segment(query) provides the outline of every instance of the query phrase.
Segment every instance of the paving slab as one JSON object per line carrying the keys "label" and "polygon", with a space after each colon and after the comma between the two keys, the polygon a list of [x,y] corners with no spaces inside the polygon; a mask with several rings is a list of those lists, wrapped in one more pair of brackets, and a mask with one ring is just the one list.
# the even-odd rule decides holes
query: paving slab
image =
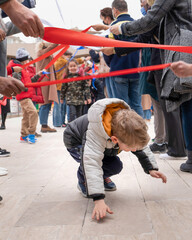
{"label": "paving slab", "polygon": [[[7,176],[0,177],[0,194],[4,199],[0,204],[0,240],[120,240],[191,240],[192,232],[191,224],[192,222],[192,175],[188,173],[184,173],[179,170],[179,165],[185,161],[161,160],[158,154],[154,155],[157,161],[160,169],[168,178],[167,184],[163,184],[160,179],[155,179],[145,173],[137,159],[133,154],[122,152],[120,155],[124,168],[120,174],[112,177],[117,186],[117,192],[106,192],[106,202],[114,212],[114,215],[109,215],[103,220],[99,222],[91,219],[92,212],[94,204],[92,200],[83,198],[77,188],[77,182],[76,173],[78,165],[72,158],[64,147],[63,140],[63,128],[57,128],[57,133],[44,133],[35,145],[27,144],[23,144],[19,142],[20,133],[21,117],[7,119],[6,124],[7,128],[5,131],[0,131],[0,147],[11,151],[11,156],[6,158],[0,158],[0,167],[6,167],[9,171]],[[149,125],[149,132],[152,139],[154,136],[153,119]],[[40,133],[40,124],[36,130]],[[52,121],[52,116],[50,116],[50,126]]]}

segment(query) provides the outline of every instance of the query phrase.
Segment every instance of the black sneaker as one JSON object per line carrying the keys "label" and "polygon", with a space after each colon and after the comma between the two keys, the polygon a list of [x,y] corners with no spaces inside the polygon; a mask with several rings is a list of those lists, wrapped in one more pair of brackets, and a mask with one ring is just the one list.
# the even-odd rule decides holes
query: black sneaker
{"label": "black sneaker", "polygon": [[0,130],[5,130],[6,129],[5,125],[1,124]]}
{"label": "black sneaker", "polygon": [[115,191],[116,190],[116,186],[114,182],[108,177],[106,178],[104,178],[104,185],[105,191]]}
{"label": "black sneaker", "polygon": [[6,151],[5,149],[1,149],[0,147],[0,157],[6,157],[10,156],[10,152]]}
{"label": "black sneaker", "polygon": [[190,163],[189,163],[185,162],[187,163],[182,163],[180,167],[180,170],[184,172],[188,172],[192,173],[192,164]]}
{"label": "black sneaker", "polygon": [[165,153],[167,151],[166,144],[162,144],[160,145],[154,142],[154,143],[149,146],[152,152],[155,153]]}
{"label": "black sneaker", "polygon": [[0,201],[4,200],[3,199],[0,195]]}
{"label": "black sneaker", "polygon": [[87,198],[87,193],[85,183],[78,182],[78,183],[77,187],[83,196],[83,197]]}

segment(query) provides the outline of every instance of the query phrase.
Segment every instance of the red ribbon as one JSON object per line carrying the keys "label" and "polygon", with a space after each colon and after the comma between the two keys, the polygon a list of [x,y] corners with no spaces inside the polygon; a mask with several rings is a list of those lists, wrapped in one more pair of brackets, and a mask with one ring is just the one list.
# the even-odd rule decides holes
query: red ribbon
{"label": "red ribbon", "polygon": [[88,46],[111,47],[118,47],[139,48],[155,48],[167,50],[177,51],[179,52],[192,53],[192,46],[178,46],[170,45],[150,44],[138,43],[115,40],[97,36],[81,32],[77,32],[72,30],[62,29],[60,28],[46,27],[45,30],[44,38],[43,39],[49,42],[68,45]]}
{"label": "red ribbon", "polygon": [[75,81],[79,81],[91,79],[96,78],[103,78],[111,76],[115,76],[131,74],[136,73],[148,71],[160,70],[168,67],[172,64],[171,63],[167,63],[167,64],[156,65],[143,67],[139,68],[128,69],[124,70],[115,71],[107,73],[100,74],[80,77],[73,78],[67,79],[63,79],[55,81],[44,82],[32,83],[26,84],[25,87],[40,87],[45,86],[52,85],[60,83],[66,83]]}

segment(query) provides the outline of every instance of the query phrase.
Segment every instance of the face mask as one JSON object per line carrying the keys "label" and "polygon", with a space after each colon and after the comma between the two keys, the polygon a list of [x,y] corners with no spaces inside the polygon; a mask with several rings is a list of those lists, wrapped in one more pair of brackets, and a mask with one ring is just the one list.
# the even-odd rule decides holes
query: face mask
{"label": "face mask", "polygon": [[147,13],[144,7],[142,7],[141,10],[142,15],[145,16]]}
{"label": "face mask", "polygon": [[104,26],[105,25],[109,25],[107,24],[103,21]]}

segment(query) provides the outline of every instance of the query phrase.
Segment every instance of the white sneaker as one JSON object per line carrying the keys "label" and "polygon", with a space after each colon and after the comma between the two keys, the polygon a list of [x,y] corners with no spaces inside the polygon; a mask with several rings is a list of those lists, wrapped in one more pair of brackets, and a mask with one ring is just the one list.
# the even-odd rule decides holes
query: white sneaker
{"label": "white sneaker", "polygon": [[187,156],[183,157],[177,157],[171,156],[166,153],[163,153],[159,155],[160,160],[161,159],[168,160],[187,160]]}
{"label": "white sneaker", "polygon": [[4,176],[8,174],[8,170],[4,168],[0,168],[0,176]]}

